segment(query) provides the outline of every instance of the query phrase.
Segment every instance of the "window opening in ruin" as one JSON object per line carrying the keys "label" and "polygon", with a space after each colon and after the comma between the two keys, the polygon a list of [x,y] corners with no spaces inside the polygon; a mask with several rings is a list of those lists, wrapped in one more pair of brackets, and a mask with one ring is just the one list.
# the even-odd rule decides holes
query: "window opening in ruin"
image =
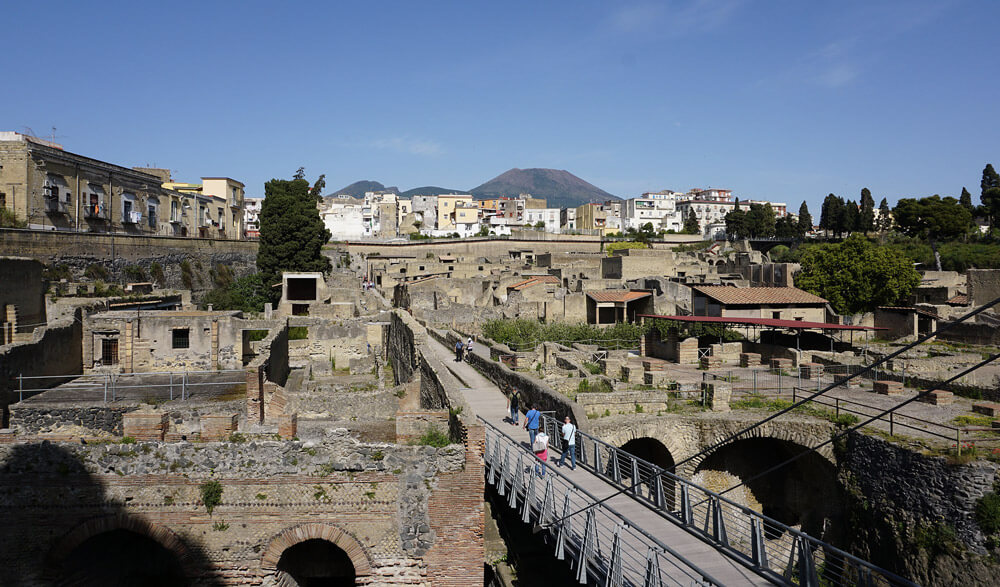
{"label": "window opening in ruin", "polygon": [[176,329],[172,330],[172,348],[177,349],[185,349],[189,348],[190,342],[190,329]]}
{"label": "window opening in ruin", "polygon": [[286,575],[300,586],[331,586],[335,587],[356,585],[356,576],[353,563],[345,551],[328,541],[320,539],[310,539],[292,546],[283,552],[277,566],[278,571]]}
{"label": "window opening in ruin", "polygon": [[295,316],[309,316],[309,304],[292,304],[292,314]]}
{"label": "window opening in ruin", "polygon": [[101,364],[105,366],[115,365],[118,364],[118,339],[114,338],[104,338],[101,342],[101,348],[102,352],[101,357]]}
{"label": "window opening in ruin", "polygon": [[289,277],[287,280],[287,299],[293,301],[313,301],[317,299],[317,289],[316,278],[311,277],[305,278],[297,278]]}
{"label": "window opening in ruin", "polygon": [[775,319],[780,319],[780,312],[772,312],[772,318]]}
{"label": "window opening in ruin", "polygon": [[0,208],[6,208],[6,193],[2,192],[0,192]]}

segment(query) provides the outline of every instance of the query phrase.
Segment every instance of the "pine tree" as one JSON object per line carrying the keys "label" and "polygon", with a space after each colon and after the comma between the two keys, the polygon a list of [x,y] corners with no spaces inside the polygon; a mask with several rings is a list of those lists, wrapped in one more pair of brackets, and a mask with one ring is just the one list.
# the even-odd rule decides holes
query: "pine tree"
{"label": "pine tree", "polygon": [[688,214],[684,222],[683,228],[683,232],[687,234],[699,234],[701,230],[699,221],[693,209],[689,209]]}
{"label": "pine tree", "polygon": [[300,168],[296,173],[296,179],[290,180],[273,179],[265,184],[265,195],[260,214],[260,240],[257,257],[257,266],[265,285],[269,286],[281,282],[281,273],[287,271],[328,272],[331,268],[330,260],[322,254],[322,248],[329,240],[331,236],[320,217],[315,198],[310,193],[309,183],[304,179],[304,169]]}
{"label": "pine tree", "polygon": [[812,231],[813,227],[813,220],[805,201],[803,201],[799,208],[798,229],[799,235],[803,236],[807,233]]}
{"label": "pine tree", "polygon": [[987,164],[983,171],[981,183],[981,202],[985,211],[988,216],[991,230],[995,226],[997,218],[1000,217],[1000,175],[996,172],[991,164]]}
{"label": "pine tree", "polygon": [[974,215],[976,211],[974,206],[972,202],[972,198],[970,192],[963,186],[959,200],[961,205]]}
{"label": "pine tree", "polygon": [[893,218],[888,204],[886,198],[882,198],[879,206],[878,225],[877,229],[881,232],[888,232],[893,227]]}

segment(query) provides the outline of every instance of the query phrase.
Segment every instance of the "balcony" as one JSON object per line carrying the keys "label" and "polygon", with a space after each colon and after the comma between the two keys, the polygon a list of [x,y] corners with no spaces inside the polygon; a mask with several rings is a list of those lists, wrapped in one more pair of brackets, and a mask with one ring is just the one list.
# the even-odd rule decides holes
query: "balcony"
{"label": "balcony", "polygon": [[97,220],[106,221],[109,219],[107,210],[102,202],[97,204],[91,204],[84,207],[84,217],[89,220]]}
{"label": "balcony", "polygon": [[130,224],[134,225],[140,223],[142,219],[142,215],[141,212],[131,211],[123,212],[122,220],[122,224]]}
{"label": "balcony", "polygon": [[69,204],[66,202],[60,201],[56,199],[46,199],[46,212],[52,214],[60,214],[69,215]]}

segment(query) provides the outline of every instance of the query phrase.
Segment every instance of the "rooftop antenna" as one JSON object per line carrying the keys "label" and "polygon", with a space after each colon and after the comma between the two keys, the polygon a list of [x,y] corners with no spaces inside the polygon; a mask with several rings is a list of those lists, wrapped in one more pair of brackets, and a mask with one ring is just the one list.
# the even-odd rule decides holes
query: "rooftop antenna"
{"label": "rooftop antenna", "polygon": [[51,129],[51,133],[49,139],[50,141],[54,142],[58,138],[68,138],[64,136],[56,134],[57,128],[58,127],[52,126]]}

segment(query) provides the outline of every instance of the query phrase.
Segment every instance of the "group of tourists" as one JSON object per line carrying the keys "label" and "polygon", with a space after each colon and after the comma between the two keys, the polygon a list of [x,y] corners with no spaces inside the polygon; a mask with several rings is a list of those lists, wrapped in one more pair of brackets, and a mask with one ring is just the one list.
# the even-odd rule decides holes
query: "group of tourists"
{"label": "group of tourists", "polygon": [[[528,431],[530,448],[540,463],[535,464],[535,472],[540,478],[545,476],[548,455],[549,437],[541,427],[541,412],[533,405],[524,415],[523,429]],[[566,415],[561,431],[563,443],[563,451],[556,464],[560,467],[564,466],[568,454],[570,459],[571,469],[576,470],[576,427],[572,422],[570,417]],[[511,425],[518,426],[520,411],[520,396],[516,389],[510,389],[508,396],[508,408],[510,412]]]}
{"label": "group of tourists", "polygon": [[470,336],[467,342],[463,343],[460,338],[456,343],[455,348],[456,355],[455,362],[461,362],[464,358],[469,362],[473,348],[473,340]]}

